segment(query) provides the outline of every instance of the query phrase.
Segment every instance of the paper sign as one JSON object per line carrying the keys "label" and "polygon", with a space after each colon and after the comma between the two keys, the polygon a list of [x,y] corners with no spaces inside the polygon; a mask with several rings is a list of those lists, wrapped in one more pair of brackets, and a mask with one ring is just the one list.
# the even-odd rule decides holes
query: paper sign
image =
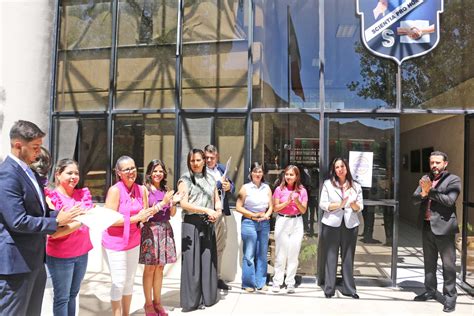
{"label": "paper sign", "polygon": [[362,187],[372,187],[372,182],[373,160],[373,152],[367,152],[349,151],[349,167],[350,167],[353,179],[357,181]]}

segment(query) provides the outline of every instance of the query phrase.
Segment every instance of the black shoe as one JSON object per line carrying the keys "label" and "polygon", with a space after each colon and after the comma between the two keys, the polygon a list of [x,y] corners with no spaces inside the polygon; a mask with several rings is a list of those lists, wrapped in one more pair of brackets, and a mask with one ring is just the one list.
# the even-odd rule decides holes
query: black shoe
{"label": "black shoe", "polygon": [[445,303],[443,308],[443,312],[448,312],[446,313],[454,312],[455,310],[455,302],[454,304],[450,303]]}
{"label": "black shoe", "polygon": [[363,243],[370,244],[380,244],[381,242],[379,240],[371,238],[365,238],[365,237],[359,240]]}
{"label": "black shoe", "polygon": [[327,298],[331,298],[335,295],[333,294],[329,294],[325,293],[325,297]]}
{"label": "black shoe", "polygon": [[342,295],[347,296],[349,296],[353,298],[354,299],[359,299],[359,295],[355,293],[351,294],[346,294],[342,293]]}
{"label": "black shoe", "polygon": [[436,299],[436,293],[429,292],[425,292],[421,294],[416,296],[414,299],[414,301],[424,301]]}
{"label": "black shoe", "polygon": [[232,288],[232,287],[228,285],[221,279],[218,280],[218,285],[216,286],[220,289],[225,290],[231,290]]}

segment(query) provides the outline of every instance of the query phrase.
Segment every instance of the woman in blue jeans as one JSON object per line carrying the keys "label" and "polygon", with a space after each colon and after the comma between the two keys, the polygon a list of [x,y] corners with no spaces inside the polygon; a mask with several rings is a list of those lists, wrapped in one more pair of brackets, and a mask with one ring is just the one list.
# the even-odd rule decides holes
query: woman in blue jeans
{"label": "woman in blue jeans", "polygon": [[[86,272],[88,257],[88,253],[93,247],[90,240],[88,228],[76,221],[60,228],[57,232],[47,237],[46,258],[47,267],[52,279],[54,296],[53,301],[53,312],[54,316],[74,316],[76,312],[76,298],[79,292],[80,286]],[[55,172],[55,186],[54,190],[45,189],[47,198],[46,199],[50,207],[59,210],[71,211],[77,209],[87,210],[93,207],[92,197],[89,189],[85,188],[78,189],[76,187],[80,179],[79,174],[78,163],[71,159],[63,159],[58,162]]]}
{"label": "woman in blue jeans", "polygon": [[267,266],[267,255],[270,225],[269,220],[272,213],[272,193],[270,188],[264,181],[263,176],[264,172],[261,164],[255,162],[251,165],[249,177],[251,181],[245,184],[241,187],[236,205],[236,210],[242,214],[241,231],[243,246],[242,279],[242,288],[249,293],[254,292],[256,289],[265,291],[267,288],[266,284]]}

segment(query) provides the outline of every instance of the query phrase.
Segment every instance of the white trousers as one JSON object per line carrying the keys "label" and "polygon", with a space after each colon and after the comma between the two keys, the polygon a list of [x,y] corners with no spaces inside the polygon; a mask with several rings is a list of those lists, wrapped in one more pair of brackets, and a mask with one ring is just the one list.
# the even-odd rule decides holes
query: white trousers
{"label": "white trousers", "polygon": [[304,232],[302,216],[294,218],[284,217],[277,215],[274,233],[275,239],[275,250],[276,254],[274,271],[273,284],[282,285],[284,280],[285,270],[286,267],[286,279],[285,281],[286,285],[295,285],[295,277],[298,266],[298,258]]}
{"label": "white trousers", "polygon": [[133,286],[136,272],[138,265],[140,245],[136,247],[125,251],[118,251],[107,249],[105,249],[111,277],[112,284],[110,293],[111,301],[120,301],[124,295],[131,295],[133,291]]}

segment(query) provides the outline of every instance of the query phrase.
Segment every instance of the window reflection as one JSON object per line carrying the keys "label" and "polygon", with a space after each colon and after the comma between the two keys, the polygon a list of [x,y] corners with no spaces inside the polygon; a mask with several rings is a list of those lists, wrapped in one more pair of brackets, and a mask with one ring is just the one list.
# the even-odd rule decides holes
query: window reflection
{"label": "window reflection", "polygon": [[177,18],[177,2],[162,0],[142,0],[138,1],[120,1],[118,38],[119,42],[117,70],[117,99],[116,108],[123,109],[156,108],[173,108],[175,104],[175,61]]}
{"label": "window reflection", "polygon": [[133,116],[117,116],[114,122],[114,133],[113,164],[121,155],[126,155],[133,158],[138,169],[137,183],[142,183],[146,165],[153,159],[162,159],[168,169],[168,186],[172,188],[175,174],[174,157],[175,129],[175,119],[173,115],[168,115],[154,114],[143,116],[139,115]]}
{"label": "window reflection", "polygon": [[441,16],[440,40],[438,46],[431,52],[421,58],[412,59],[402,64],[402,94],[403,106],[407,108],[432,109],[474,109],[474,93],[472,87],[474,83],[474,62],[472,56],[474,49],[474,28],[472,27],[474,18],[474,10],[470,1],[444,1],[444,12]]}
{"label": "window reflection", "polygon": [[60,38],[58,50],[57,85],[57,96],[56,111],[105,110],[108,104],[110,52],[112,36],[112,17],[110,1],[97,2],[93,1],[62,1],[60,7]]}
{"label": "window reflection", "polygon": [[360,19],[356,14],[356,1],[335,0],[324,2],[325,34],[325,49],[326,65],[324,70],[325,82],[326,107],[332,109],[356,109],[366,108],[370,109],[382,107],[391,108],[395,106],[396,98],[396,78],[397,68],[394,62],[371,54],[361,43]]}
{"label": "window reflection", "polygon": [[242,108],[247,106],[247,72],[248,68],[247,31],[248,27],[247,23],[248,1],[232,0],[212,0],[208,1],[186,1],[184,7],[183,32],[183,43],[182,108]]}
{"label": "window reflection", "polygon": [[106,187],[106,172],[108,161],[105,152],[107,145],[107,137],[106,122],[104,118],[65,118],[56,120],[56,131],[55,135],[56,139],[56,144],[54,156],[56,161],[65,158],[72,158],[78,161],[81,176],[79,185],[90,189],[94,201],[103,202],[105,197]]}
{"label": "window reflection", "polygon": [[319,107],[319,35],[318,0],[290,1],[268,1],[258,0],[255,4],[255,17],[253,51],[254,70],[252,84],[254,107],[275,107],[314,108]]}

